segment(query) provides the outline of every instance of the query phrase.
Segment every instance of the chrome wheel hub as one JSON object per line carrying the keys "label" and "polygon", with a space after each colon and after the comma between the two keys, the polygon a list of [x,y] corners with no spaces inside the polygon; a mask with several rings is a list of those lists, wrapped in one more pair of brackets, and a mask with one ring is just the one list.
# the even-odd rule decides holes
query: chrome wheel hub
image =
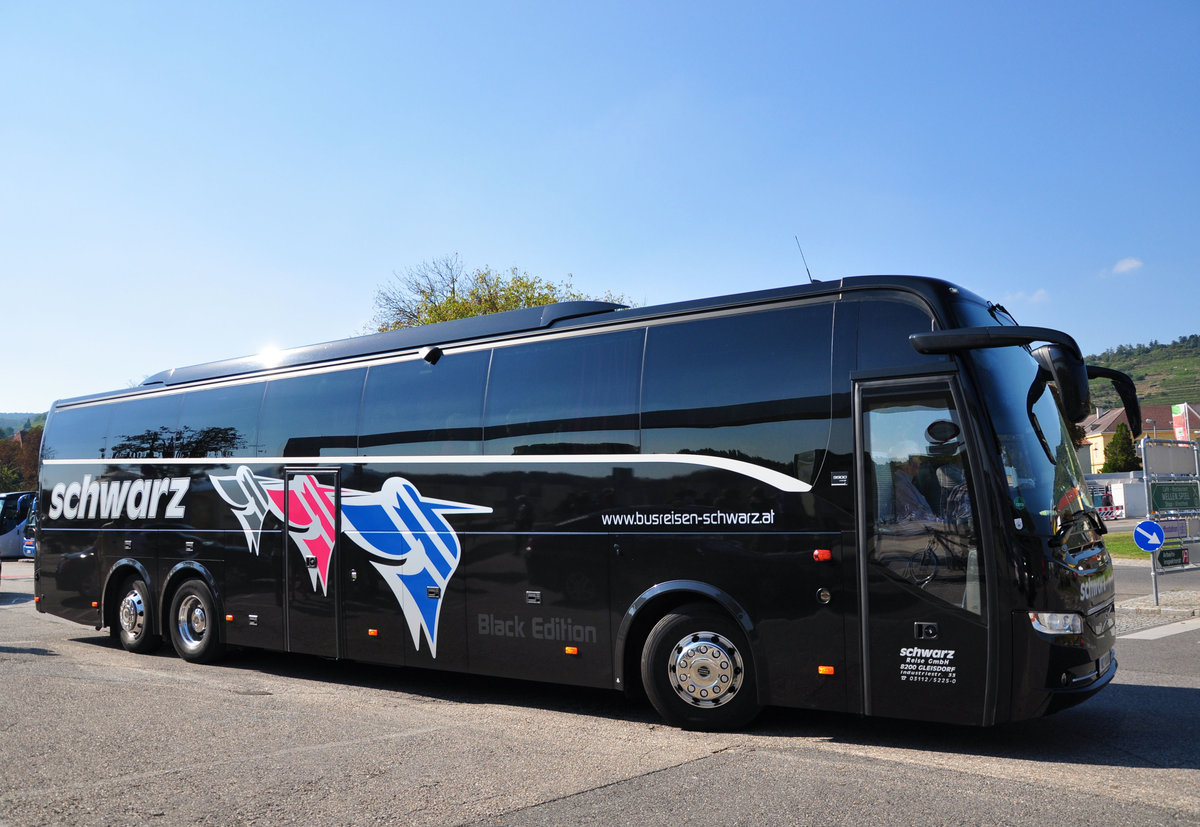
{"label": "chrome wheel hub", "polygon": [[740,687],[743,670],[742,658],[733,643],[715,632],[700,632],[689,636],[676,643],[669,667],[671,685],[681,697],[694,705],[714,707],[724,704],[734,696]]}
{"label": "chrome wheel hub", "polygon": [[203,635],[207,624],[205,612],[200,606],[192,610],[189,620],[189,624],[196,635]]}
{"label": "chrome wheel hub", "polygon": [[118,613],[119,622],[123,630],[128,634],[137,637],[145,626],[145,608],[141,594],[136,590],[128,593],[121,602]]}
{"label": "chrome wheel hub", "polygon": [[176,626],[180,638],[190,649],[199,646],[203,641],[207,627],[207,615],[202,601],[194,595],[189,595],[181,601],[176,617]]}

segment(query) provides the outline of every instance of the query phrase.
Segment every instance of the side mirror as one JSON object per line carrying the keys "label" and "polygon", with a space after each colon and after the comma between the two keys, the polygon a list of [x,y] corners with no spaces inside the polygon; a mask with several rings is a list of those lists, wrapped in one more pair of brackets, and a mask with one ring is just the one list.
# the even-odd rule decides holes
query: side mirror
{"label": "side mirror", "polygon": [[1088,379],[1106,379],[1111,382],[1119,396],[1125,409],[1133,438],[1137,439],[1143,432],[1141,410],[1134,382],[1130,376],[1122,372],[1109,368],[1092,365],[1086,367]]}
{"label": "side mirror", "polygon": [[952,456],[963,446],[959,438],[961,430],[957,424],[949,420],[938,420],[931,423],[924,432],[928,445],[927,449],[930,455],[937,456]]}
{"label": "side mirror", "polygon": [[1049,344],[1033,349],[1032,354],[1039,365],[1056,385],[1065,416],[1074,424],[1086,418],[1090,411],[1090,392],[1088,382],[1088,371],[1082,360],[1064,346],[1057,344]]}

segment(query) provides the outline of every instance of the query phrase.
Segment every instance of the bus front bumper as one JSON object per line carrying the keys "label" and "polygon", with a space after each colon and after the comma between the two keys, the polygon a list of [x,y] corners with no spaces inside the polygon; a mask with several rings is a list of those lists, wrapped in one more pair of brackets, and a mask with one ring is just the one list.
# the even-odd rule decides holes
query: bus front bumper
{"label": "bus front bumper", "polygon": [[1060,678],[1061,686],[1051,690],[1052,696],[1047,710],[1048,714],[1068,708],[1086,700],[1101,690],[1113,680],[1117,671],[1117,662],[1114,651],[1110,650],[1098,659],[1086,665],[1065,670]]}

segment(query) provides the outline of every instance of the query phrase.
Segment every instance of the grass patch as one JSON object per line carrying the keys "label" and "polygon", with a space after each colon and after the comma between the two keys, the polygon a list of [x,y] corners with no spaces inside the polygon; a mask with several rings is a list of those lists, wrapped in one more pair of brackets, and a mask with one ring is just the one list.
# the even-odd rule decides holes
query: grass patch
{"label": "grass patch", "polygon": [[1125,559],[1150,560],[1150,553],[1142,550],[1137,547],[1131,532],[1110,532],[1104,536],[1105,545],[1113,558]]}

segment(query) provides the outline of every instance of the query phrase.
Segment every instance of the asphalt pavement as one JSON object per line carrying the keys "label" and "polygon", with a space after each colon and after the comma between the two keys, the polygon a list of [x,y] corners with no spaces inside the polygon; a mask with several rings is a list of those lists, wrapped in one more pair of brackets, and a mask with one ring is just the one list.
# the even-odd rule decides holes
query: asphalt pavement
{"label": "asphalt pavement", "polygon": [[[1145,624],[1118,634],[1119,672],[1111,685],[1088,702],[1048,717],[984,729],[771,708],[742,733],[694,733],[663,726],[648,705],[613,692],[245,650],[203,667],[178,659],[167,645],[149,655],[131,656],[102,632],[33,610],[31,561],[5,561],[0,594],[0,825],[353,824],[555,825],[828,824],[1200,824],[1200,757],[1193,734],[1200,731],[1200,618],[1173,620],[1130,603],[1151,593],[1149,563],[1117,561],[1118,624]],[[1163,577],[1160,588],[1173,604],[1200,587],[1200,571]]]}

